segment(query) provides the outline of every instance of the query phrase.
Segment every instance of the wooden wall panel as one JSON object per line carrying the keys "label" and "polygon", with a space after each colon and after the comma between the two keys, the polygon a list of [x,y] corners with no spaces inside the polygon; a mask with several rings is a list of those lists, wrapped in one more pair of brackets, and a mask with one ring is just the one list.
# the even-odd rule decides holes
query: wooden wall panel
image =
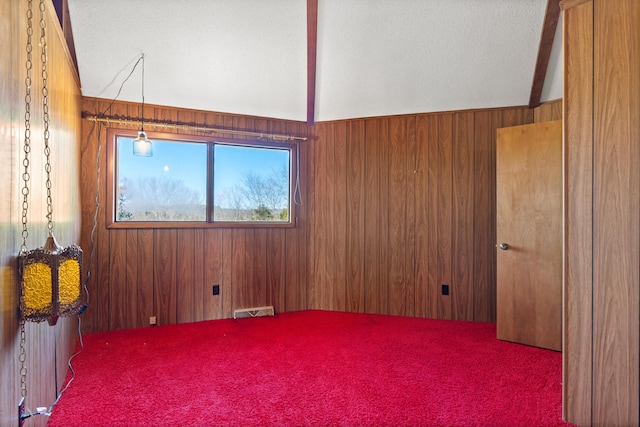
{"label": "wooden wall panel", "polygon": [[253,276],[250,277],[248,282],[255,291],[253,297],[252,306],[263,306],[267,305],[267,287],[268,267],[267,232],[269,230],[261,229],[253,229],[252,241],[253,239],[254,252],[248,262],[252,262],[254,267]]}
{"label": "wooden wall panel", "polygon": [[495,310],[494,301],[491,297],[494,289],[495,266],[495,230],[493,226],[495,188],[494,147],[492,143],[495,130],[492,126],[491,112],[487,111],[474,112],[474,151],[475,155],[474,164],[474,177],[473,224],[474,228],[473,269],[473,318],[478,321],[490,321],[495,318]]}
{"label": "wooden wall panel", "polygon": [[[208,284],[205,280],[204,271],[208,261],[205,257],[205,251],[204,247],[205,239],[205,232],[194,232],[193,275],[192,296],[193,306],[184,310],[189,310],[191,321],[199,321],[204,319],[203,311],[204,307],[202,302],[204,297],[209,297],[207,291],[212,291],[212,284]],[[178,316],[185,318],[188,317],[178,310]]]}
{"label": "wooden wall panel", "polygon": [[[3,163],[0,169],[0,420],[1,427],[17,425],[17,407],[20,397],[20,368],[18,360],[20,336],[19,322],[16,314],[18,305],[18,275],[15,269],[21,245],[22,170],[24,134],[27,24],[26,20],[27,2],[3,1],[0,5],[0,154]],[[80,181],[79,142],[81,138],[80,97],[79,82],[73,66],[52,4],[45,1],[48,56],[47,68],[49,100],[51,164],[54,233],[61,246],[80,242],[80,219],[79,189]],[[77,342],[77,317],[60,318],[54,327],[46,323],[26,323],[27,407],[51,406],[67,374],[67,362]],[[44,245],[47,235],[47,228],[43,220],[46,201],[43,173],[42,83],[40,76],[40,50],[38,38],[34,36],[32,81],[30,181],[27,246],[30,250]],[[42,426],[46,424],[46,417],[34,417],[26,422],[25,426]],[[34,6],[34,33],[39,34],[39,13],[37,2]]]}
{"label": "wooden wall panel", "polygon": [[[297,250],[299,246],[297,236],[291,236],[290,245],[285,244],[285,237],[286,231],[280,230],[273,230],[266,234],[265,248],[266,290],[265,301],[263,305],[270,301],[277,312],[288,311],[294,311],[300,304],[299,287],[292,285],[299,283],[298,268],[299,262]],[[291,283],[292,287],[286,287],[286,283]],[[287,249],[290,249],[287,257]],[[293,261],[287,263],[287,259]],[[290,293],[285,292],[290,289]],[[289,271],[286,270],[289,265]]]}
{"label": "wooden wall panel", "polygon": [[[80,176],[83,178],[79,180],[80,184],[81,216],[83,223],[88,226],[83,226],[83,232],[80,239],[80,246],[83,248],[90,248],[92,244],[91,229],[93,226],[93,220],[95,208],[96,190],[95,182],[97,173],[96,160],[98,153],[98,144],[80,144]],[[97,267],[95,264],[95,249],[92,255],[90,250],[86,253],[85,266],[83,270],[84,281],[89,273],[93,275],[97,274]],[[93,137],[95,138],[97,126],[88,126],[83,123],[80,137],[80,141],[85,141]],[[83,325],[87,330],[94,330],[98,328],[95,321],[95,316],[84,316]],[[90,291],[93,283],[95,283],[95,278],[91,277],[87,282],[87,286]],[[88,268],[91,261],[92,263],[92,269]],[[90,298],[93,298],[93,294],[89,293]],[[94,174],[92,178],[89,178],[90,174]]]}
{"label": "wooden wall panel", "polygon": [[563,119],[562,118],[563,110],[562,99],[558,100],[550,101],[544,103],[537,107],[533,110],[534,116],[534,122],[538,123],[539,122],[559,120]]}
{"label": "wooden wall panel", "polygon": [[429,285],[429,223],[428,219],[429,205],[428,191],[429,183],[428,167],[429,163],[429,115],[418,115],[416,120],[415,191],[415,255],[415,317],[428,317],[433,311],[434,296]]}
{"label": "wooden wall panel", "polygon": [[201,297],[200,289],[195,288],[196,284],[195,277],[197,273],[195,263],[196,259],[201,263],[205,260],[196,258],[195,236],[196,232],[192,229],[179,230],[177,245],[176,299],[177,304],[176,311],[176,317],[177,323],[195,322],[194,312],[195,314],[196,299]]}
{"label": "wooden wall panel", "polygon": [[445,319],[452,319],[452,312],[451,293],[458,292],[451,280],[452,258],[451,248],[452,240],[451,232],[452,222],[452,210],[453,132],[453,115],[448,113],[438,116],[438,138],[436,142],[437,148],[437,187],[432,188],[436,194],[436,213],[435,217],[436,227],[436,270],[437,286],[444,284],[449,285],[450,295],[440,295],[438,302],[438,318]]}
{"label": "wooden wall panel", "polygon": [[455,285],[455,291],[451,294],[453,318],[459,320],[473,320],[474,316],[474,213],[474,177],[475,157],[474,134],[474,113],[470,112],[456,113],[454,120],[453,167],[452,244],[452,281]]}
{"label": "wooden wall panel", "polygon": [[334,154],[334,124],[325,124],[317,127],[318,135],[321,139],[321,143],[317,144],[317,172],[316,177],[319,181],[319,186],[316,190],[317,201],[315,210],[317,225],[314,224],[319,244],[316,250],[316,258],[320,274],[319,279],[315,288],[317,293],[316,308],[325,308],[331,310],[335,310],[335,301],[334,297],[336,280],[336,270],[334,259],[333,245],[335,241],[335,234],[332,219],[335,215],[334,188],[333,168]]}
{"label": "wooden wall panel", "polygon": [[364,215],[364,252],[362,261],[364,278],[363,289],[364,306],[363,311],[369,313],[380,313],[380,297],[379,293],[380,273],[379,267],[380,263],[380,211],[382,207],[380,201],[380,192],[379,169],[377,165],[379,157],[379,125],[377,119],[367,119],[364,124],[365,157],[364,164],[364,201],[366,211]]}
{"label": "wooden wall panel", "polygon": [[223,271],[230,273],[230,281],[239,285],[233,287],[232,296],[234,306],[240,309],[250,307],[247,303],[251,289],[247,285],[247,281],[245,268],[246,234],[246,230],[242,229],[233,229],[231,230],[225,230],[225,234],[228,234],[230,238],[229,242],[229,246],[225,245],[224,251],[230,251],[231,257],[225,260],[230,262],[223,264]]}
{"label": "wooden wall panel", "polygon": [[429,115],[425,124],[427,127],[427,141],[423,142],[427,145],[427,162],[425,166],[427,175],[428,187],[418,197],[427,199],[426,222],[428,227],[427,232],[428,240],[426,244],[427,251],[426,255],[427,273],[427,292],[429,296],[426,317],[433,318],[439,318],[438,309],[441,292],[441,286],[438,274],[438,210],[439,162],[438,125],[439,115]]}
{"label": "wooden wall panel", "polygon": [[[224,266],[230,265],[233,254],[231,250],[231,230],[208,229],[204,233],[204,285],[201,296],[202,298],[203,316],[200,320],[217,319],[232,316],[233,298],[233,291],[232,287],[226,285],[233,283],[231,276],[231,268],[224,269]],[[212,287],[216,284],[220,285],[220,294],[217,296],[212,296],[213,291]]]}
{"label": "wooden wall panel", "polygon": [[154,295],[153,291],[154,287],[154,252],[153,248],[154,240],[154,232],[149,228],[144,230],[132,230],[137,236],[137,266],[138,264],[137,289],[137,327],[149,326],[150,317],[154,316]]}
{"label": "wooden wall panel", "polygon": [[[109,330],[110,320],[110,304],[109,300],[110,288],[110,236],[106,228],[100,226],[106,219],[107,211],[105,207],[106,195],[106,185],[97,186],[97,181],[105,184],[107,180],[106,148],[107,129],[98,123],[96,136],[97,138],[96,145],[99,145],[99,167],[96,172],[96,157],[87,159],[87,165],[94,166],[93,170],[83,177],[93,184],[93,190],[94,194],[97,188],[99,193],[97,207],[95,197],[90,198],[91,208],[86,210],[91,213],[89,218],[83,217],[82,221],[84,234],[88,224],[93,224],[95,211],[97,210],[97,221],[98,225],[95,230],[94,238],[95,252],[93,262],[96,268],[91,275],[92,279],[87,284],[92,299],[85,317],[92,318],[92,312],[96,313],[93,321],[96,331],[104,331]],[[102,111],[107,108],[108,104],[104,103],[98,107]],[[90,310],[95,307],[95,311]]]}
{"label": "wooden wall panel", "polygon": [[637,190],[640,182],[640,80],[640,32],[637,26],[640,21],[640,3],[636,0],[618,0],[614,2],[594,1],[593,98],[593,282],[593,423],[597,425],[638,425],[640,402],[640,321],[640,194]]}
{"label": "wooden wall panel", "polygon": [[255,263],[263,263],[267,260],[261,259],[256,256],[259,251],[258,242],[255,238],[256,230],[252,229],[242,230],[244,237],[245,245],[241,252],[244,259],[238,266],[242,271],[238,273],[243,277],[243,282],[247,284],[251,283],[251,286],[240,286],[247,291],[243,300],[243,307],[250,307],[263,306],[258,301],[263,285],[260,279],[256,280],[260,275],[261,267]]}
{"label": "wooden wall panel", "polygon": [[[293,195],[296,203],[296,214],[297,228],[284,230],[285,262],[283,259],[283,268],[287,275],[280,283],[279,295],[284,295],[284,305],[280,309],[289,311],[300,310],[307,308],[309,267],[308,244],[310,225],[310,213],[313,209],[309,195],[311,190],[309,182],[313,169],[309,159],[310,152],[308,143],[298,143],[298,162],[296,166],[298,173],[298,192]],[[285,123],[284,133],[302,135],[307,133],[306,123]],[[275,122],[271,127],[274,132],[282,127],[281,122]]]}
{"label": "wooden wall panel", "polygon": [[592,276],[593,254],[592,231],[593,217],[592,213],[593,197],[593,105],[593,6],[592,2],[586,2],[582,5],[563,11],[563,31],[565,67],[564,84],[564,176],[565,184],[564,207],[565,217],[564,234],[564,322],[563,345],[564,360],[563,365],[563,417],[578,425],[590,425],[592,401],[592,333],[593,293]]}
{"label": "wooden wall panel", "polygon": [[[125,280],[128,288],[127,293],[130,299],[130,310],[135,314],[139,305],[137,300],[138,290],[138,254],[137,250],[138,244],[138,234],[136,230],[126,230],[126,252],[127,256],[126,263],[126,278]],[[137,316],[128,316],[128,320],[133,328],[138,326],[137,321]]]}
{"label": "wooden wall panel", "polygon": [[347,211],[346,220],[347,224],[346,231],[347,235],[346,250],[347,254],[346,265],[346,311],[353,312],[364,312],[365,226],[365,171],[366,167],[365,160],[365,121],[354,121],[348,123],[346,144],[347,174],[347,186],[346,203]]}
{"label": "wooden wall panel", "polygon": [[405,171],[407,134],[406,125],[402,118],[391,118],[390,123],[389,137],[390,159],[389,202],[390,212],[388,250],[390,259],[389,270],[389,314],[396,315],[403,315],[405,310],[405,288],[406,284],[405,265],[406,217],[407,211],[406,190],[406,175]]}
{"label": "wooden wall panel", "polygon": [[347,122],[336,122],[333,126],[333,135],[329,149],[333,151],[333,158],[328,167],[329,184],[329,191],[332,195],[330,220],[332,241],[331,252],[331,263],[334,273],[333,310],[346,311],[347,273],[346,267],[347,253],[347,191],[348,185],[347,176]]}
{"label": "wooden wall panel", "polygon": [[392,201],[391,190],[391,158],[390,154],[391,150],[389,141],[391,136],[389,119],[381,119],[379,122],[378,139],[380,156],[377,163],[379,170],[379,186],[380,190],[379,201],[380,210],[379,213],[380,234],[379,247],[380,254],[378,268],[378,273],[380,280],[378,287],[380,314],[390,314],[391,310],[390,298],[391,292],[391,254],[390,250],[391,228],[391,205]]}
{"label": "wooden wall panel", "polygon": [[328,239],[327,218],[327,187],[326,183],[327,169],[327,145],[325,141],[329,137],[327,133],[328,125],[316,125],[312,137],[313,153],[312,162],[314,174],[311,176],[313,180],[309,191],[310,203],[315,208],[311,213],[312,222],[310,224],[311,231],[310,236],[310,250],[309,254],[310,266],[309,296],[308,303],[310,308],[318,309],[325,307],[329,310],[329,305],[326,301],[326,287],[319,284],[331,283],[328,271],[327,243]]}
{"label": "wooden wall panel", "polygon": [[157,318],[157,324],[172,324],[176,323],[177,315],[176,305],[177,297],[176,280],[177,262],[177,230],[170,230],[158,229],[154,231],[154,242],[153,246],[154,260],[153,278],[154,284],[154,314]]}
{"label": "wooden wall panel", "polygon": [[415,115],[405,119],[406,133],[407,141],[405,151],[405,157],[404,172],[406,177],[405,194],[406,202],[405,225],[404,265],[405,279],[404,306],[404,311],[403,315],[414,317],[416,312],[416,279],[415,275],[416,267],[416,237],[415,233],[416,225],[416,194],[415,196],[417,166],[416,161],[416,151],[417,147],[416,138]]}
{"label": "wooden wall panel", "polygon": [[128,247],[127,236],[127,230],[114,230],[110,236],[111,242],[109,256],[109,276],[112,281],[124,284],[119,288],[113,287],[109,287],[109,329],[124,329],[133,327],[135,318],[132,318],[130,314],[135,312],[136,299],[131,297],[135,295],[136,289],[127,282],[127,251]]}
{"label": "wooden wall panel", "polygon": [[640,3],[633,0],[618,0],[611,2],[596,0],[567,1],[561,2],[564,8],[565,84],[565,245],[564,414],[567,420],[584,425],[638,425],[640,401],[640,321],[640,272],[637,265],[640,255],[640,197],[635,190],[640,180],[640,152],[638,123],[640,119],[640,34],[636,25],[640,17]]}

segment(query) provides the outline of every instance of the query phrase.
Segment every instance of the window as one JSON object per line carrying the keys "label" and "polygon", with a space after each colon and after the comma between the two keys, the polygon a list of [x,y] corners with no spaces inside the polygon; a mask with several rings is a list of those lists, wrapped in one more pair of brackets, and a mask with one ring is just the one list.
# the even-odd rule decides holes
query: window
{"label": "window", "polygon": [[110,221],[108,226],[122,228],[228,226],[292,226],[295,167],[297,151],[295,143],[209,139],[181,135],[149,134],[152,144],[152,157],[141,157],[133,154],[133,141],[137,134],[128,131],[110,130],[108,159],[111,164],[108,184]]}

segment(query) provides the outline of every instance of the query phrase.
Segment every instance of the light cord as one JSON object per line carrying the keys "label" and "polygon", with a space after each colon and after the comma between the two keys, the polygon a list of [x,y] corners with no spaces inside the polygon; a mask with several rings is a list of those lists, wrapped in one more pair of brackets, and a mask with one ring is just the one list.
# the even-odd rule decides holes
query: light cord
{"label": "light cord", "polygon": [[116,95],[112,100],[108,106],[99,116],[100,117],[104,117],[108,110],[109,111],[110,111],[113,105],[120,95],[125,83],[127,82],[134,72],[138,65],[143,59],[145,54],[141,54],[141,55],[135,63],[131,70],[127,76],[122,82]]}
{"label": "light cord", "polygon": [[145,61],[145,54],[143,53],[141,54],[142,66],[142,90],[141,117],[141,131],[145,132],[144,131],[144,112],[145,98],[144,91]]}
{"label": "light cord", "polygon": [[299,146],[296,155],[296,174],[294,192],[294,203],[298,206],[302,205],[302,195],[300,185],[300,157]]}

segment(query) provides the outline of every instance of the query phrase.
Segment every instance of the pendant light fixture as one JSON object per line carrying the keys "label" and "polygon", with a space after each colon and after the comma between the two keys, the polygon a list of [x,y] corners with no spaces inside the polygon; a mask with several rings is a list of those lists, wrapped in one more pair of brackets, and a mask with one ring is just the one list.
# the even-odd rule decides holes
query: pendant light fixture
{"label": "pendant light fixture", "polygon": [[138,136],[134,139],[133,144],[133,154],[137,156],[146,157],[150,157],[153,155],[152,148],[152,142],[148,138],[146,133],[144,129],[144,105],[145,101],[144,96],[144,77],[145,59],[145,55],[143,52],[141,56],[142,64],[142,93],[141,116],[141,128],[138,132]]}
{"label": "pendant light fixture", "polygon": [[32,0],[28,1],[27,59],[26,63],[25,130],[24,146],[22,204],[22,242],[19,259],[21,328],[25,321],[39,322],[47,319],[50,325],[55,325],[59,316],[71,315],[80,312],[81,305],[82,249],[75,245],[64,248],[58,245],[53,233],[52,171],[51,162],[49,101],[48,103],[47,42],[45,12],[46,6],[43,0],[39,2],[41,35],[39,42],[40,49],[42,85],[43,140],[45,159],[46,192],[48,237],[43,247],[32,250],[27,249],[29,194],[30,168],[29,155],[31,148],[31,103],[33,32],[33,21]]}

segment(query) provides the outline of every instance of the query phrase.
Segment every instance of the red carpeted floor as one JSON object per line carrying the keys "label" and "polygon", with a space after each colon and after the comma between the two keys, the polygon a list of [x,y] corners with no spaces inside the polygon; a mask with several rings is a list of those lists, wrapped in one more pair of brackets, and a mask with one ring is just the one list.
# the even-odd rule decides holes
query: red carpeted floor
{"label": "red carpeted floor", "polygon": [[495,340],[495,324],[446,321],[320,311],[304,311],[278,314],[272,317],[212,321],[92,334],[84,336],[85,350],[73,360],[76,378],[53,410],[48,426],[295,426],[554,426],[569,425],[561,422],[561,353]]}

